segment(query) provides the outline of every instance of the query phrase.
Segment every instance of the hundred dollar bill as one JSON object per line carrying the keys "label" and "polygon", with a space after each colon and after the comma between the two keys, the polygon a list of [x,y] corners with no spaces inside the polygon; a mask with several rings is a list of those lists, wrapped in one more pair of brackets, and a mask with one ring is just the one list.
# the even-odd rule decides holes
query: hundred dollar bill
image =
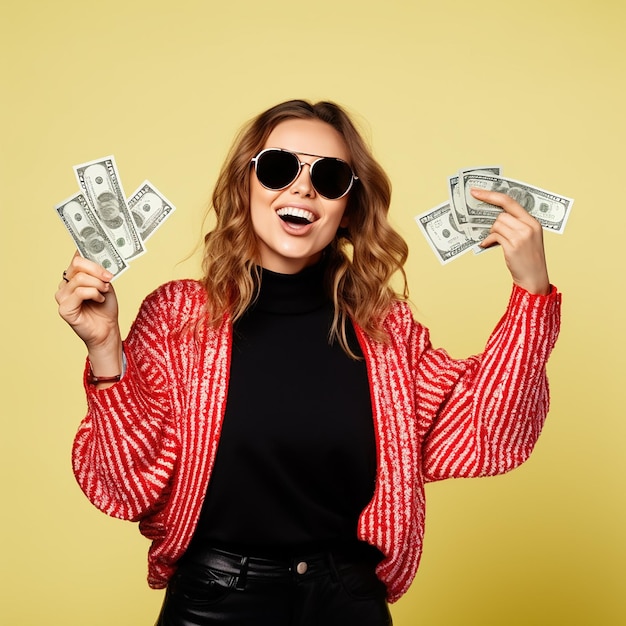
{"label": "hundred dollar bill", "polygon": [[444,202],[425,212],[415,217],[416,221],[426,238],[431,248],[439,260],[444,265],[460,256],[476,245],[476,241],[469,238],[457,224],[450,202]]}
{"label": "hundred dollar bill", "polygon": [[145,252],[141,239],[136,230],[127,205],[119,174],[113,156],[103,158],[74,166],[74,170],[79,186],[93,209],[102,226],[121,255],[125,260],[129,260],[140,255]]}
{"label": "hundred dollar bill", "polygon": [[126,270],[128,266],[111,241],[92,210],[83,193],[78,192],[54,207],[72,237],[81,255],[99,264],[112,273],[116,277]]}
{"label": "hundred dollar bill", "polygon": [[459,184],[466,203],[468,223],[472,226],[491,226],[498,215],[502,212],[501,208],[478,200],[471,195],[469,190],[474,187],[502,192],[513,198],[530,214],[537,219],[544,229],[562,234],[571,210],[574,200],[528,184],[520,181],[499,176],[468,172],[461,174]]}
{"label": "hundred dollar bill", "polygon": [[451,206],[454,211],[454,216],[459,228],[470,238],[480,242],[487,234],[484,228],[471,227],[469,223],[465,195],[462,191],[462,187],[459,183],[459,179],[465,174],[482,174],[499,176],[501,173],[501,166],[484,166],[480,167],[465,168],[455,175],[448,177],[448,185],[449,197]]}
{"label": "hundred dollar bill", "polygon": [[146,179],[138,188],[127,200],[127,204],[133,219],[137,231],[143,242],[144,242],[159,228],[176,208],[156,189],[156,187]]}

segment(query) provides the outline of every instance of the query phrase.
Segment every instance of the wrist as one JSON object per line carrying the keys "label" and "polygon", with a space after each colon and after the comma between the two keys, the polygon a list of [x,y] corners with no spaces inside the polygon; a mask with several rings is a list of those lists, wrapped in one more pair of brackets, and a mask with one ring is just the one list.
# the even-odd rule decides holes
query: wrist
{"label": "wrist", "polygon": [[122,377],[122,373],[112,376],[95,376],[90,366],[87,378],[87,383],[94,386],[104,384],[112,384],[120,381]]}
{"label": "wrist", "polygon": [[546,276],[545,280],[535,281],[529,282],[531,281],[517,283],[519,287],[525,290],[529,293],[533,295],[548,295],[551,290],[551,284]]}
{"label": "wrist", "polygon": [[123,344],[119,336],[104,344],[99,346],[91,346],[88,350],[88,357],[90,368],[89,374],[90,380],[100,379],[101,383],[106,378],[121,376],[123,372]]}
{"label": "wrist", "polygon": [[532,284],[528,283],[516,282],[515,284],[520,288],[532,295],[536,295],[543,296],[551,294],[551,285],[548,280],[548,282],[534,283]]}

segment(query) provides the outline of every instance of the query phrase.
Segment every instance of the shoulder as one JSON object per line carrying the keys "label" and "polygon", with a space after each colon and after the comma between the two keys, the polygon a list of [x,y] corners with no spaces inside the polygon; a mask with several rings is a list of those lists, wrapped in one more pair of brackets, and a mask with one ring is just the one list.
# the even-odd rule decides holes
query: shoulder
{"label": "shoulder", "polygon": [[409,302],[401,300],[395,300],[389,308],[383,320],[383,327],[385,331],[393,336],[398,334],[407,336],[416,328],[423,328],[415,319]]}
{"label": "shoulder", "polygon": [[207,296],[205,288],[199,281],[191,279],[183,279],[168,282],[158,287],[146,296],[141,306],[139,317],[149,316],[154,319],[170,320],[174,318],[197,318],[206,310]]}
{"label": "shoulder", "polygon": [[183,298],[189,298],[206,301],[206,291],[203,285],[198,280],[190,279],[181,279],[167,282],[161,285],[154,290],[146,297],[146,301],[161,301],[170,302],[179,300]]}
{"label": "shoulder", "polygon": [[387,336],[389,342],[384,342],[390,347],[395,346],[395,349],[401,349],[401,346],[417,345],[422,349],[430,343],[429,334],[428,329],[416,320],[411,305],[408,301],[400,300],[396,300],[390,306],[382,321],[382,329]]}

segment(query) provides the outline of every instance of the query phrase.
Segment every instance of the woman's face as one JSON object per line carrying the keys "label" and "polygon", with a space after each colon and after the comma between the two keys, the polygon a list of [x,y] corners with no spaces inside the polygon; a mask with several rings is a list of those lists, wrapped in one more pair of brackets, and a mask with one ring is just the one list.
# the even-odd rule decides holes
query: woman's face
{"label": "woman's face", "polygon": [[[319,260],[324,249],[334,238],[339,227],[348,224],[344,216],[348,195],[335,200],[329,200],[319,195],[311,184],[309,167],[304,165],[297,178],[284,189],[276,191],[265,188],[258,181],[254,168],[250,170],[250,208],[253,227],[257,240],[262,267],[275,272],[289,274],[297,272]],[[313,163],[317,157],[307,156],[300,153],[339,158],[349,162],[348,149],[341,135],[330,125],[319,120],[290,119],[277,125],[268,138],[263,148],[281,148],[297,153],[303,163]]]}

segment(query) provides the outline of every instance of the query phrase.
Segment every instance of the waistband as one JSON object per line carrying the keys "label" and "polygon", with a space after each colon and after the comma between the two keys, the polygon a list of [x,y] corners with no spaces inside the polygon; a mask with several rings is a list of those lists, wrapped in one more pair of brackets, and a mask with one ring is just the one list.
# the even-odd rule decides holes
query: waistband
{"label": "waistband", "polygon": [[233,584],[238,588],[244,588],[247,580],[268,581],[288,581],[323,576],[330,576],[337,579],[339,572],[347,568],[357,566],[366,566],[373,569],[380,559],[380,552],[370,546],[365,546],[360,550],[330,550],[313,553],[306,553],[273,559],[227,551],[221,548],[207,547],[196,549],[182,558],[179,567],[206,568],[233,578]]}

